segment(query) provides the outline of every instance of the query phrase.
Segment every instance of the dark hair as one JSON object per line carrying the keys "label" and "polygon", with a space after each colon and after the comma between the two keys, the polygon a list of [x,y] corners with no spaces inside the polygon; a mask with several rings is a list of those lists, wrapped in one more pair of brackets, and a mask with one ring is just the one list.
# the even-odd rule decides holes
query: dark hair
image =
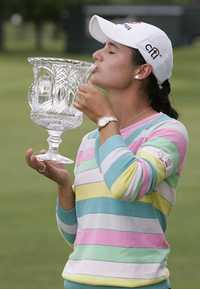
{"label": "dark hair", "polygon": [[[159,87],[157,80],[153,74],[152,72],[151,74],[148,78],[148,81],[146,87],[146,91],[148,95],[151,106],[154,110],[158,112],[162,112],[175,119],[178,119],[178,115],[177,111],[173,108],[170,102],[169,96],[171,89],[169,81],[167,80],[162,83],[162,87]],[[134,63],[137,65],[141,65],[146,63],[146,62],[141,54],[138,49],[133,49],[134,53]]]}

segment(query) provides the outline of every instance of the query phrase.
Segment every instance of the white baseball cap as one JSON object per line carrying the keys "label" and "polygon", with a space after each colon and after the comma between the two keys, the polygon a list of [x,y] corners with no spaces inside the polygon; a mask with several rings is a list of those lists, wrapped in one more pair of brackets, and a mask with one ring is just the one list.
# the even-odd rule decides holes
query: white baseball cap
{"label": "white baseball cap", "polygon": [[159,85],[160,85],[171,77],[173,66],[173,51],[171,42],[166,33],[159,28],[153,25],[143,22],[135,22],[119,24],[115,24],[97,15],[91,17],[89,24],[89,31],[92,37],[98,41],[104,44],[107,40],[111,40],[129,47],[133,48],[138,49],[141,54],[145,60],[148,64],[152,65],[153,73],[157,80]]}

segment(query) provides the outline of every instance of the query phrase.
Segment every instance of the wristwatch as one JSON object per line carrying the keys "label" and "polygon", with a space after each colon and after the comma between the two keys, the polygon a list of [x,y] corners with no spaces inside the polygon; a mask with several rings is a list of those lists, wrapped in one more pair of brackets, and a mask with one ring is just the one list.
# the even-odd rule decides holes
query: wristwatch
{"label": "wristwatch", "polygon": [[97,122],[97,124],[98,128],[102,128],[109,124],[109,123],[115,121],[113,122],[117,122],[118,120],[116,117],[112,116],[102,116],[104,117],[100,117]]}

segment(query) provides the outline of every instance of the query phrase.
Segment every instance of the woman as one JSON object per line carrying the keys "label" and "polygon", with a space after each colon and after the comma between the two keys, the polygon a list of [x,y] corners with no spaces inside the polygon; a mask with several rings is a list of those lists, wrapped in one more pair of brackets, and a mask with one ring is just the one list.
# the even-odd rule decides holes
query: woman
{"label": "woman", "polygon": [[[40,162],[34,156],[30,148],[26,155],[28,165],[58,183],[57,225],[64,238],[73,249],[63,272],[66,289],[99,288],[169,289],[169,272],[167,266],[167,258],[170,248],[165,236],[167,219],[175,200],[175,189],[182,170],[188,143],[187,132],[184,126],[177,120],[178,114],[171,106],[169,98],[170,86],[169,81],[173,65],[173,55],[171,43],[166,34],[157,27],[142,22],[134,23],[114,24],[96,15],[91,18],[89,27],[90,33],[94,38],[104,44],[103,48],[95,52],[93,56],[96,66],[89,83],[79,86],[79,99],[74,105],[83,112],[93,121],[97,124],[98,128],[85,136],[82,141],[77,155],[74,173],[75,177],[73,185],[66,170],[52,162]],[[103,95],[95,86],[106,89],[108,96]]]}

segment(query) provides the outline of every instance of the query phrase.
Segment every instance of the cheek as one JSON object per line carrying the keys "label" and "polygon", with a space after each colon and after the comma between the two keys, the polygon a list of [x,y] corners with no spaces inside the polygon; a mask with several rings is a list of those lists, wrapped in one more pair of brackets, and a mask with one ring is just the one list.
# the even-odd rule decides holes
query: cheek
{"label": "cheek", "polygon": [[114,70],[113,68],[111,75],[113,76],[113,80],[115,80],[117,82],[123,82],[131,79],[129,78],[132,78],[132,74],[130,70],[128,69],[123,65],[123,66],[117,68]]}
{"label": "cheek", "polygon": [[110,88],[114,88],[119,89],[126,88],[132,81],[132,74],[125,69],[115,68],[113,67],[112,69],[106,70],[93,74],[90,80],[94,85],[98,85],[108,89]]}
{"label": "cheek", "polygon": [[114,85],[119,88],[121,88],[125,87],[131,83],[129,82],[132,82],[133,75],[132,70],[128,65],[124,64],[119,65],[119,64],[117,65],[112,67],[111,71],[110,69],[110,75],[109,73],[108,78],[112,79],[113,85]]}

